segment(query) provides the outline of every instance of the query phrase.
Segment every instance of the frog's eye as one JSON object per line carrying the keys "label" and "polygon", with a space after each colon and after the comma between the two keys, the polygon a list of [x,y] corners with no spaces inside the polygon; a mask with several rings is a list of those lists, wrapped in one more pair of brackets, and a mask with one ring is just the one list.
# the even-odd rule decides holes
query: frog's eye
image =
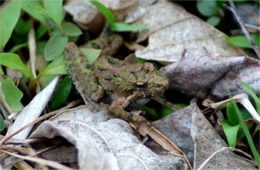
{"label": "frog's eye", "polygon": [[154,84],[157,86],[155,87],[160,87],[162,85],[158,83]]}

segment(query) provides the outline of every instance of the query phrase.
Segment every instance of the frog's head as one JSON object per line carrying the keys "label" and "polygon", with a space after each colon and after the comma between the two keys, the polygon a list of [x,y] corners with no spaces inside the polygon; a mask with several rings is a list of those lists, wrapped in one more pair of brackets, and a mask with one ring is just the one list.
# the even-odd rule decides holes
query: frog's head
{"label": "frog's head", "polygon": [[144,72],[145,70],[146,74],[145,78],[139,79],[136,84],[137,88],[144,93],[145,97],[149,97],[159,95],[157,94],[163,93],[167,90],[169,86],[169,82],[167,78],[162,72],[157,70],[151,63],[145,63],[144,68]]}
{"label": "frog's head", "polygon": [[148,81],[148,88],[147,95],[152,96],[159,95],[157,94],[163,93],[168,89],[169,83],[168,79],[166,77],[163,73],[159,71],[155,71],[152,75],[151,73],[150,79]]}

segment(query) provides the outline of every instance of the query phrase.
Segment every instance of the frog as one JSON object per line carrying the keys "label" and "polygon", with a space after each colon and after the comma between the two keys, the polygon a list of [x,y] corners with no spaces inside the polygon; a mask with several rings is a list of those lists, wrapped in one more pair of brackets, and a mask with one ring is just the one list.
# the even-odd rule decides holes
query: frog
{"label": "frog", "polygon": [[122,36],[121,36],[117,34],[110,34],[112,35],[101,36],[95,39],[88,42],[81,46],[81,48],[90,48],[99,49],[103,50],[100,52],[105,55],[113,56],[119,49],[122,45],[124,41],[123,40]]}
{"label": "frog", "polygon": [[[109,50],[107,45],[101,54],[94,63],[90,64],[84,55],[76,44],[72,42],[68,42],[64,50],[65,56],[65,63],[69,74],[75,87],[82,97],[85,103],[90,103],[94,105],[106,103],[108,106],[108,113],[117,118],[127,121],[140,123],[147,120],[141,115],[143,111],[127,111],[126,109],[129,104],[138,100],[138,99],[149,98],[163,94],[169,88],[169,82],[165,75],[155,67],[152,63],[146,62],[142,64],[140,63],[128,63],[125,61],[115,58],[111,56],[112,50]],[[112,47],[118,47],[112,43]]]}

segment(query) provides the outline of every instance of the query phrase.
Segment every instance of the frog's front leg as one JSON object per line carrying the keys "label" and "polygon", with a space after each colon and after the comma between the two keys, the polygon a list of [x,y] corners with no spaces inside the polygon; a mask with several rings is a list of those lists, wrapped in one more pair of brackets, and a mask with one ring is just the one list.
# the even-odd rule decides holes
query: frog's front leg
{"label": "frog's front leg", "polygon": [[130,101],[123,97],[121,97],[112,102],[112,103],[109,108],[109,113],[118,118],[128,121],[132,122],[136,122],[138,123],[146,121],[146,119],[140,115],[140,112],[129,112],[124,109],[128,106],[129,102]]}

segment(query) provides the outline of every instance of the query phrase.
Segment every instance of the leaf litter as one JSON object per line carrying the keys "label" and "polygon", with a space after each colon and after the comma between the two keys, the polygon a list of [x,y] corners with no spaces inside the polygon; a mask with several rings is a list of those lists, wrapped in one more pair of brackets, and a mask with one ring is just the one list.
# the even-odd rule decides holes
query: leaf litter
{"label": "leaf litter", "polygon": [[[162,69],[171,82],[171,88],[200,99],[210,98],[216,102],[227,97],[226,86],[228,84],[233,95],[245,92],[240,84],[241,80],[245,81],[259,94],[260,90],[259,83],[259,61],[248,57],[241,49],[231,46],[225,39],[225,35],[187,12],[182,8],[166,1],[139,1],[129,2],[129,6],[119,7],[124,3],[120,1],[114,2],[102,2],[112,9],[118,16],[127,15],[126,22],[137,24],[147,24],[150,29],[138,32],[137,43],[148,38],[148,46],[135,52],[136,58],[157,61],[165,65]],[[53,138],[59,136],[64,138],[76,147],[77,151],[69,147],[59,150],[61,155],[68,154],[68,150],[73,153],[66,160],[77,161],[80,169],[189,169],[183,162],[182,156],[168,152],[152,141],[148,141],[144,145],[127,123],[121,120],[113,119],[103,110],[93,114],[87,107],[81,106],[72,110],[68,110],[49,120],[42,122],[29,138]],[[186,108],[153,123],[156,128],[181,148],[196,170],[213,153],[227,146],[223,139],[218,135],[208,121],[202,114],[197,105],[193,103]],[[75,22],[86,30],[99,30],[96,28],[89,27],[97,24],[102,30],[105,20],[93,7],[83,5],[79,1],[75,9],[70,9],[72,3],[66,4],[65,10],[72,15]],[[254,169],[254,165],[242,159],[229,150],[215,155],[204,167],[210,169],[227,168]],[[83,15],[82,11],[87,11],[86,7],[93,14]],[[53,151],[47,158],[57,153]],[[66,163],[65,158],[59,161]],[[120,11],[127,11],[126,15]],[[26,133],[24,138],[28,135],[29,129]],[[77,160],[73,159],[77,153]],[[94,20],[100,22],[94,24]],[[93,18],[88,20],[87,16]]]}
{"label": "leaf litter", "polygon": [[126,122],[118,119],[111,119],[106,110],[101,110],[98,112],[91,112],[86,106],[82,106],[66,111],[52,119],[44,122],[35,130],[31,136],[31,138],[42,138],[40,137],[52,138],[56,136],[61,136],[73,144],[74,144],[77,149],[78,160],[80,169],[158,169],[177,169],[176,165],[178,165],[186,169],[184,163],[182,166],[182,157],[173,154],[163,155],[158,155],[141,143],[139,139],[134,134],[134,132]]}

